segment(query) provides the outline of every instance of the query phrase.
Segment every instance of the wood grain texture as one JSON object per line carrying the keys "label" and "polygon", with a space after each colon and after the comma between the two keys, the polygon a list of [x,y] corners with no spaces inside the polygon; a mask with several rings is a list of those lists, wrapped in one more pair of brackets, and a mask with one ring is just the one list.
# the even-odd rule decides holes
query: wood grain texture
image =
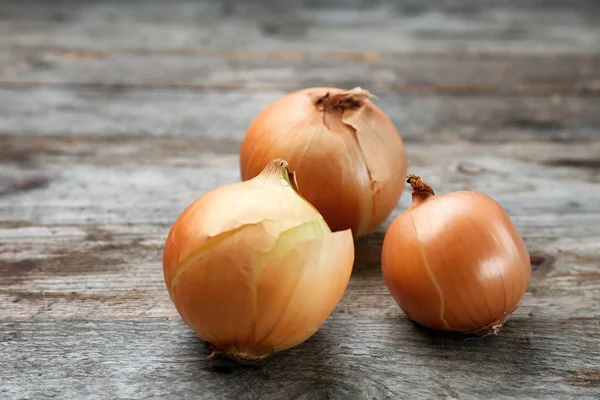
{"label": "wood grain texture", "polygon": [[[90,90],[79,88],[56,89],[43,86],[23,89],[0,89],[0,134],[21,136],[60,135],[66,134],[79,136],[126,135],[189,137],[207,137],[240,140],[253,119],[265,107],[288,92],[284,90],[187,91],[177,90],[137,90],[116,85]],[[599,139],[600,113],[600,97],[563,96],[559,95],[531,96],[440,95],[422,96],[374,92],[379,98],[378,104],[388,114],[407,141],[423,141],[432,140],[450,142],[461,140],[494,142],[543,140],[566,141],[588,141]]]}
{"label": "wood grain texture", "polygon": [[[344,2],[307,0],[142,1],[90,0],[0,2],[0,399],[90,399],[121,398],[342,399],[425,398],[466,399],[596,399],[600,397],[600,89],[600,4],[592,1],[500,0],[348,0]],[[218,357],[208,361],[209,350],[178,317],[164,285],[161,264],[164,241],[172,223],[189,203],[210,189],[239,180],[238,151],[246,128],[261,109],[290,90],[319,85],[368,88],[378,95],[381,108],[390,115],[406,142],[410,172],[421,175],[440,193],[466,188],[491,195],[506,209],[525,239],[532,262],[532,283],[518,309],[499,335],[476,338],[430,332],[411,323],[394,303],[381,276],[380,250],[387,225],[410,204],[408,189],[389,218],[375,233],[356,242],[356,262],[345,297],[319,332],[303,344],[253,366],[241,366]]]}
{"label": "wood grain texture", "polygon": [[572,55],[543,54],[539,55],[482,54],[457,53],[443,54],[430,53],[396,54],[372,51],[368,52],[258,51],[223,51],[191,50],[178,52],[150,51],[27,48],[0,52],[0,87],[65,86],[93,89],[115,86],[133,89],[172,89],[199,90],[270,89],[291,90],[314,86],[361,87],[380,93],[395,92],[457,94],[521,93],[526,94],[600,94],[600,54]]}
{"label": "wood grain texture", "polygon": [[[66,137],[5,137],[0,140],[4,194],[0,197],[0,271],[3,278],[0,284],[0,340],[5,346],[0,358],[1,393],[9,398],[57,396],[71,398],[103,394],[110,397],[145,398],[153,396],[251,398],[387,398],[391,397],[500,398],[594,398],[598,393],[600,262],[597,246],[600,237],[598,163],[600,143],[523,143],[487,144],[457,143],[452,146],[423,142],[407,144],[411,170],[427,177],[439,193],[467,188],[490,194],[506,208],[524,236],[533,261],[533,281],[520,307],[499,336],[476,339],[432,333],[409,322],[392,300],[380,275],[379,254],[388,220],[376,233],[357,242],[356,264],[345,298],[318,334],[305,343],[253,367],[241,367],[221,359],[207,360],[208,350],[178,318],[163,283],[161,266],[162,246],[171,223],[195,197],[216,186],[238,180],[238,139],[123,137],[72,138]],[[393,215],[406,208],[410,197],[406,192]]]}
{"label": "wood grain texture", "polygon": [[547,52],[590,53],[600,50],[600,15],[598,3],[586,0],[541,2],[452,0],[447,2],[411,0],[407,2],[381,1],[351,1],[341,11],[337,2],[301,1],[195,1],[189,0],[169,2],[152,1],[138,2],[100,1],[87,2],[57,1],[39,1],[3,2],[0,6],[0,46],[63,46],[77,48],[116,49],[187,49],[191,48],[216,49],[295,50],[327,51],[338,50],[375,51],[476,51],[534,53]]}
{"label": "wood grain texture", "polygon": [[[502,336],[471,340],[426,332],[395,315],[376,321],[358,319],[339,310],[315,336],[301,346],[277,355],[261,365],[243,367],[223,360],[205,361],[209,352],[204,344],[176,319],[160,318],[111,321],[68,320],[61,324],[42,321],[0,322],[2,338],[12,351],[10,355],[20,363],[10,363],[0,374],[11,377],[3,384],[2,395],[11,398],[45,398],[53,396],[64,398],[157,398],[316,399],[445,398],[456,399],[563,398],[596,399],[598,394],[597,365],[592,364],[599,353],[590,352],[597,340],[598,329],[593,321],[573,319],[557,322],[550,327],[540,324],[538,316],[515,319]],[[22,377],[19,365],[25,365],[37,382]]]}

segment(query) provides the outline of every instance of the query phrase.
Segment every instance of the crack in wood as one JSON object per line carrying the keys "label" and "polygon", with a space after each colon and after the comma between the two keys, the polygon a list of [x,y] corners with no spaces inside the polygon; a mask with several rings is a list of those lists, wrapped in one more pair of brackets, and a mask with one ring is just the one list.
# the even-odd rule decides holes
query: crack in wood
{"label": "crack in wood", "polygon": [[[369,89],[378,93],[404,93],[418,95],[488,96],[493,95],[501,96],[522,95],[538,96],[561,95],[593,97],[600,96],[600,86],[580,84],[573,85],[561,84],[517,84],[513,85],[457,84],[446,83],[432,84],[398,84],[392,83],[383,85],[375,84],[370,85]],[[63,82],[41,81],[14,81],[0,80],[0,89],[21,90],[25,89],[42,88],[89,90],[108,91],[107,92],[177,90],[198,92],[211,91],[236,92],[245,91],[291,91],[303,89],[305,85],[291,84],[247,83],[243,84],[229,83],[149,83],[117,82],[110,83],[102,82]]]}

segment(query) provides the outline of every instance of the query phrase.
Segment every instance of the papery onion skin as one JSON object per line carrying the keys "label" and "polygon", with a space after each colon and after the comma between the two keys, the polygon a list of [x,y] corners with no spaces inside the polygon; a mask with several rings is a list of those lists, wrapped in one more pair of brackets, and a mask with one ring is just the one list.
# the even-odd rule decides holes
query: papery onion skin
{"label": "papery onion skin", "polygon": [[437,330],[479,334],[498,333],[505,320],[517,307],[528,287],[531,273],[530,259],[525,244],[516,227],[508,215],[496,201],[480,193],[469,191],[461,191],[435,196],[432,189],[418,177],[410,174],[407,179],[413,188],[413,204],[393,221],[385,236],[382,252],[382,270],[385,281],[396,302],[409,318],[423,326]]}
{"label": "papery onion skin", "polygon": [[388,116],[369,99],[370,93],[359,88],[348,91],[337,88],[309,88],[285,95],[264,109],[249,126],[241,148],[240,165],[242,179],[247,180],[257,176],[271,159],[279,157],[286,159],[296,173],[303,196],[317,208],[333,231],[351,229],[355,237],[363,236],[371,232],[391,214],[403,192],[403,186],[398,178],[406,174],[406,154],[401,136]]}
{"label": "papery onion skin", "polygon": [[164,278],[172,301],[183,320],[203,339],[211,344],[216,354],[222,354],[242,362],[255,361],[303,342],[317,331],[334,309],[342,296],[348,283],[354,259],[353,237],[350,230],[332,233],[318,211],[295,191],[293,179],[288,179],[287,164],[284,160],[275,160],[266,167],[264,172],[254,179],[241,183],[227,185],[211,191],[200,197],[181,214],[170,231],[165,246],[163,260]]}

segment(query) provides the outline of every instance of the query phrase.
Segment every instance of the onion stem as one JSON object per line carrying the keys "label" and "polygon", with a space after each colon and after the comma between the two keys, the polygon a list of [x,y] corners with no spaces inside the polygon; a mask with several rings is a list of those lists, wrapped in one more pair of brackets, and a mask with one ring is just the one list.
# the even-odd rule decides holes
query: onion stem
{"label": "onion stem", "polygon": [[414,202],[419,202],[424,200],[430,197],[435,195],[434,191],[431,186],[423,181],[420,177],[413,174],[409,174],[406,178],[406,182],[410,184],[413,190],[412,197]]}
{"label": "onion stem", "polygon": [[315,103],[316,106],[320,106],[320,110],[326,112],[338,109],[343,111],[349,109],[357,109],[363,106],[366,98],[374,97],[370,92],[358,87],[349,91],[332,95],[329,91],[324,95],[318,98]]}

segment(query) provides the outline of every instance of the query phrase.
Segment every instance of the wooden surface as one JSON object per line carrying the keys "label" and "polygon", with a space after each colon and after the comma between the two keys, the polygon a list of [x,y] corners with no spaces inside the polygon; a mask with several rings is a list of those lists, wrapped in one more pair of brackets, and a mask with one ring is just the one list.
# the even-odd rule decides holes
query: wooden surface
{"label": "wooden surface", "polygon": [[[0,6],[0,399],[294,398],[313,399],[445,398],[596,399],[600,397],[600,4],[592,1],[412,1],[404,2],[353,0],[346,7],[320,6],[318,1],[116,2],[2,2]],[[170,301],[162,277],[162,246],[172,222],[191,201],[211,188],[239,180],[237,151],[247,125],[262,108],[289,90],[315,85],[360,86],[374,91],[406,140],[410,172],[420,174],[440,193],[462,189],[478,190],[495,198],[505,207],[525,238],[532,259],[533,279],[523,301],[500,334],[477,339],[428,331],[409,322],[388,293],[380,272],[380,249],[387,225],[410,203],[408,189],[388,221],[372,235],[356,242],[356,265],[344,299],[319,332],[307,342],[251,367],[216,358],[208,361],[209,348],[182,323]]]}

